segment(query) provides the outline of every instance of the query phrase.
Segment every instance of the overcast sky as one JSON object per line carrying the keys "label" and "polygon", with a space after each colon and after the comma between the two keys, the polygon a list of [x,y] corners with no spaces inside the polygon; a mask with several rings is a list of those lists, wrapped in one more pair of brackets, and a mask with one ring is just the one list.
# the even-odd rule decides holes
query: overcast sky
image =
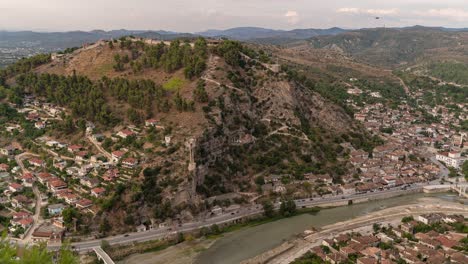
{"label": "overcast sky", "polygon": [[[171,30],[181,32],[194,32],[210,29],[223,29],[242,26],[255,26],[279,29],[344,27],[349,28],[376,27],[394,27],[418,25],[454,27],[468,27],[468,0],[276,0],[122,0],[0,0],[0,30],[25,30],[58,31],[104,29],[104,30],[117,29]],[[377,20],[377,16],[383,19]]]}

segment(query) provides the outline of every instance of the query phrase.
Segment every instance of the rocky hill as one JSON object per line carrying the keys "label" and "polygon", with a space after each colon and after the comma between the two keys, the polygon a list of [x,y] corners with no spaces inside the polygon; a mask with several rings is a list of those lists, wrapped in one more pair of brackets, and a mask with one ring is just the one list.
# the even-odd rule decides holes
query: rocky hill
{"label": "rocky hill", "polygon": [[[126,127],[135,127],[141,133],[136,138],[115,144],[109,141],[110,151],[124,147],[138,154],[142,161],[142,170],[132,181],[131,186],[120,186],[110,200],[103,202],[101,214],[112,215],[111,225],[124,228],[125,219],[130,215],[135,219],[178,217],[189,218],[205,208],[204,199],[232,193],[237,198],[230,202],[243,203],[243,195],[257,192],[256,181],[261,177],[276,175],[289,175],[290,180],[302,179],[306,173],[320,174],[329,173],[338,183],[347,166],[343,158],[349,151],[348,146],[370,150],[375,143],[345,109],[323,96],[306,82],[296,79],[273,63],[273,59],[258,46],[248,47],[233,41],[211,43],[201,39],[191,43],[175,41],[168,43],[127,38],[117,41],[104,41],[61,55],[54,54],[50,57],[26,59],[0,73],[17,104],[21,104],[21,95],[33,94],[50,102],[65,107],[70,118],[65,117],[63,123],[56,124],[47,134],[63,138],[78,138],[83,132],[81,124],[91,121],[97,125],[96,130],[106,135],[114,134]],[[145,128],[145,120],[149,118],[157,119],[160,128],[156,130]]]}

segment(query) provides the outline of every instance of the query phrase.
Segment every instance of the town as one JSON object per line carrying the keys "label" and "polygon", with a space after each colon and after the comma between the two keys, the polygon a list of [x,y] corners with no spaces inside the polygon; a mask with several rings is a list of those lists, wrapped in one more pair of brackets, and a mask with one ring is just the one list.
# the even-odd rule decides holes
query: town
{"label": "town", "polygon": [[440,213],[431,213],[417,216],[407,216],[396,222],[375,223],[351,232],[344,232],[323,240],[320,245],[315,246],[306,254],[292,263],[303,263],[307,260],[317,260],[323,263],[337,264],[342,263],[374,264],[409,263],[444,263],[448,260],[452,263],[466,263],[468,259],[464,252],[468,243],[465,231],[467,225],[463,215],[447,215]]}

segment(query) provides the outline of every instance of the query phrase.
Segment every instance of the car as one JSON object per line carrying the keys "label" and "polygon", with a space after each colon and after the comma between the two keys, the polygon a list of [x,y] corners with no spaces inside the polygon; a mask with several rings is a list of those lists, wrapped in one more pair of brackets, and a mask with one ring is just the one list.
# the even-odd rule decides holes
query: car
{"label": "car", "polygon": [[342,195],[341,199],[345,199],[344,195],[343,197]]}
{"label": "car", "polygon": [[128,237],[130,235],[128,234],[124,234],[124,237]]}

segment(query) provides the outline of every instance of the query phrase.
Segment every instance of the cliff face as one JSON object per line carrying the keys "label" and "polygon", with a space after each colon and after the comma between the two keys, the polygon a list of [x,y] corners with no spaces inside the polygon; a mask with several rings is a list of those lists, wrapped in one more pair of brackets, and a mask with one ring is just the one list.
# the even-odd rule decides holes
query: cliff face
{"label": "cliff face", "polygon": [[197,139],[197,147],[196,151],[198,186],[199,193],[210,196],[226,192],[252,190],[253,179],[256,175],[292,173],[300,174],[300,168],[315,166],[324,169],[336,162],[336,157],[326,158],[325,153],[336,147],[337,138],[352,132],[360,132],[360,128],[354,124],[353,119],[340,107],[328,101],[310,89],[287,79],[285,74],[268,71],[260,65],[251,63],[242,68],[229,66],[220,58],[210,59],[212,69],[218,69],[205,76],[208,91],[213,102],[210,107],[204,108],[206,118],[210,124],[201,137]]}

